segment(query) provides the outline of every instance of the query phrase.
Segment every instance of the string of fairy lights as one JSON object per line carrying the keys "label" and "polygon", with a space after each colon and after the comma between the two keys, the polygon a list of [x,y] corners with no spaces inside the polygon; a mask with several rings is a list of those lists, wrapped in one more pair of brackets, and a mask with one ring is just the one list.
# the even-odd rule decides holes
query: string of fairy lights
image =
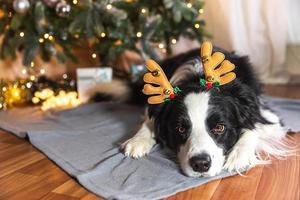
{"label": "string of fairy lights", "polygon": [[50,109],[68,108],[75,107],[81,104],[81,101],[79,100],[77,91],[75,89],[75,85],[74,81],[70,80],[67,74],[62,74],[62,80],[56,82],[46,78],[46,70],[42,68],[39,70],[35,69],[35,63],[31,61],[30,68],[23,68],[21,72],[25,78],[20,78],[14,81],[0,81],[0,110],[6,110],[17,106],[34,105],[38,105],[43,112]]}

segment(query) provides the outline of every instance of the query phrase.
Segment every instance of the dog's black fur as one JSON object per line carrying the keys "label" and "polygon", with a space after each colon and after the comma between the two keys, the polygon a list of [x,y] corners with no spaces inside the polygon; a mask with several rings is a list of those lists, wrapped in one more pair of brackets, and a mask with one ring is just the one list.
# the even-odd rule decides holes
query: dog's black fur
{"label": "dog's black fur", "polygon": [[[226,129],[225,133],[218,135],[211,133],[211,136],[218,146],[222,147],[225,155],[229,153],[242,134],[241,129],[254,129],[256,123],[266,124],[270,123],[261,115],[260,108],[260,103],[258,97],[261,93],[261,84],[253,70],[249,62],[247,57],[242,57],[218,48],[214,48],[212,52],[219,51],[225,54],[226,59],[233,63],[236,67],[234,71],[238,77],[229,84],[210,89],[210,101],[211,109],[207,118],[206,125],[209,132],[217,124],[221,123],[225,125]],[[158,105],[149,105],[148,110],[149,117],[154,119],[154,124],[156,139],[160,142],[177,151],[179,150],[180,145],[184,144],[188,138],[191,130],[192,125],[188,117],[186,108],[183,101],[185,96],[191,93],[205,92],[205,88],[199,84],[199,79],[204,78],[204,74],[191,73],[182,80],[177,85],[182,91],[175,99],[169,102]],[[200,55],[200,49],[196,49],[183,54],[165,60],[159,64],[163,69],[169,79],[171,78],[175,71],[188,61]],[[144,83],[138,84],[131,84],[130,82],[129,86],[133,90],[128,101],[133,103],[146,104],[147,97],[141,92]],[[177,130],[181,127],[181,133]]]}
{"label": "dog's black fur", "polygon": [[[211,89],[210,93],[212,98],[210,104],[214,105],[211,115],[207,121],[209,127],[213,128],[218,123],[224,123],[226,127],[226,133],[221,135],[211,135],[219,145],[221,145],[225,152],[229,152],[230,150],[240,137],[242,129],[253,129],[256,123],[268,124],[269,123],[260,113],[260,104],[258,97],[261,93],[261,84],[253,70],[251,65],[246,57],[242,57],[218,48],[214,48],[213,52],[219,51],[225,54],[226,59],[232,62],[236,67],[234,71],[238,77],[234,81],[226,85]],[[199,79],[204,78],[204,74],[192,74],[178,84],[182,91],[175,99],[170,102],[159,105],[150,105],[148,109],[150,118],[155,118],[155,133],[158,140],[173,149],[177,149],[188,137],[191,124],[187,118],[186,112],[183,105],[183,100],[186,95],[193,92],[198,93],[206,89],[199,84]],[[160,64],[169,79],[170,79],[176,70],[186,62],[200,55],[200,49],[196,49],[186,53],[167,59]],[[141,93],[142,85],[135,85],[130,88],[135,88],[133,97],[135,103],[137,101],[145,103],[147,97]],[[186,130],[186,134],[179,134],[174,135],[177,131],[178,126],[183,126]]]}

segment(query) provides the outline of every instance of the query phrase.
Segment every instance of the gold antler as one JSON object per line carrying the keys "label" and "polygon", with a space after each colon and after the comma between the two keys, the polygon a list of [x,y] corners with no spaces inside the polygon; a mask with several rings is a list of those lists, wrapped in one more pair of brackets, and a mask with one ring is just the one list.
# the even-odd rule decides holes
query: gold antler
{"label": "gold antler", "polygon": [[[227,60],[223,61],[225,59],[225,55],[224,54],[220,52],[215,52],[212,56],[212,44],[209,42],[204,42],[201,47],[201,58],[203,63],[204,69],[205,78],[208,83],[213,84],[211,83],[215,83],[218,85],[223,85],[228,83],[232,81],[236,78],[236,74],[234,72],[230,72],[235,68],[235,65],[231,63],[231,62]],[[221,63],[222,63],[220,67],[218,69],[217,66]]]}
{"label": "gold antler", "polygon": [[[168,80],[166,76],[161,68],[155,61],[150,59],[150,60],[146,61],[146,63],[147,69],[151,72],[146,73],[144,76],[144,82],[149,83],[144,85],[143,93],[147,95],[155,95],[148,98],[148,103],[151,104],[159,104],[174,98],[176,94],[176,93],[180,91],[178,87],[174,89]],[[150,84],[154,84],[159,86],[156,87]]]}

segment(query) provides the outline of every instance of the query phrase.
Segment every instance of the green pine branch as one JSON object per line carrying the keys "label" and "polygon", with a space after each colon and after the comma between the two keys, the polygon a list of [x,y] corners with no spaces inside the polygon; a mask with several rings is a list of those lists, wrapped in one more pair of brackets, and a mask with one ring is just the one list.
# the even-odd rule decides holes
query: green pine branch
{"label": "green pine branch", "polygon": [[[126,50],[133,50],[145,57],[159,58],[156,53],[157,49],[152,48],[159,43],[164,43],[168,54],[171,54],[172,39],[178,39],[182,36],[202,41],[204,37],[209,36],[204,27],[205,25],[204,21],[199,18],[199,10],[203,8],[204,4],[202,0],[190,0],[192,6],[188,6],[188,2],[180,0],[121,0],[117,1],[99,0],[84,0],[75,5],[71,1],[67,1],[71,6],[71,12],[67,17],[62,17],[57,14],[55,8],[49,7],[39,0],[31,0],[31,5],[29,10],[24,14],[20,14],[14,11],[12,1],[6,0],[1,0],[0,9],[4,12],[4,16],[0,21],[0,37],[3,37],[0,49],[0,59],[15,58],[16,51],[23,51],[24,55],[23,64],[28,65],[34,60],[36,56],[41,56],[46,62],[54,55],[61,63],[70,60],[75,62],[79,60],[73,54],[72,49],[75,47],[81,47],[83,43],[91,43],[94,52],[99,55],[101,62],[106,64],[115,59]],[[195,28],[195,24],[199,24],[199,27]],[[138,38],[137,32],[141,33]],[[107,7],[108,3],[112,6]]]}

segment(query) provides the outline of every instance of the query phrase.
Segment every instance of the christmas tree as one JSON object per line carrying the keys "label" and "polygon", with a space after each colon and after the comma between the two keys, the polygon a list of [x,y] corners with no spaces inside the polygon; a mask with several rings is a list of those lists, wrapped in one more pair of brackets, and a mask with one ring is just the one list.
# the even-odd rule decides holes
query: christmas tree
{"label": "christmas tree", "polygon": [[92,58],[99,58],[102,63],[106,64],[110,61],[116,59],[120,54],[126,50],[130,50],[136,52],[145,58],[150,57],[158,60],[155,49],[159,49],[164,52],[170,54],[171,52],[171,45],[176,43],[181,36],[197,40],[201,42],[206,35],[204,28],[204,21],[200,18],[203,11],[203,0],[197,0],[184,1],[180,0],[67,0],[0,0],[0,42],[2,38],[0,53],[2,59],[9,58],[15,58],[17,51],[23,51],[23,63],[26,67],[33,61],[36,56],[41,56],[46,62],[53,56],[63,62],[70,59],[76,63],[77,59],[72,52],[72,48],[79,47],[92,49]]}

